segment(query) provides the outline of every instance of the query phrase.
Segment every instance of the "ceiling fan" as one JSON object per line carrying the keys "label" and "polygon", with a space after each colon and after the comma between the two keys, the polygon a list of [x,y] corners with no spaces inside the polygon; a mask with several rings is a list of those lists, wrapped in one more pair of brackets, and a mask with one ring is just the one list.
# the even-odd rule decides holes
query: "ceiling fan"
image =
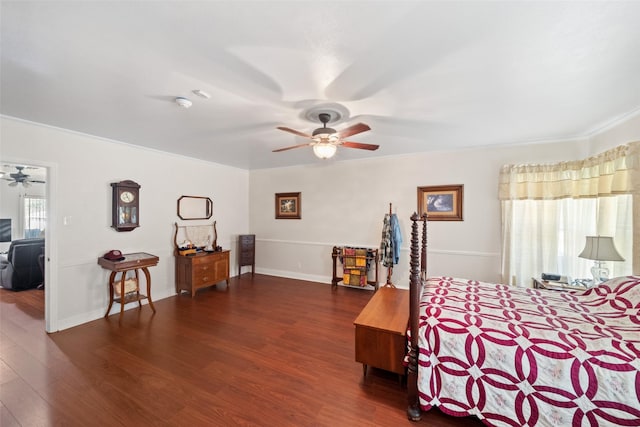
{"label": "ceiling fan", "polygon": [[9,174],[9,177],[2,177],[3,180],[11,181],[8,186],[16,186],[21,183],[24,187],[29,187],[33,183],[46,183],[42,180],[30,179],[30,175],[23,173],[23,169],[28,168],[24,166],[15,166],[18,172]]}
{"label": "ceiling fan", "polygon": [[344,138],[370,130],[369,126],[363,123],[358,123],[348,127],[340,131],[327,127],[327,123],[331,120],[331,114],[327,113],[320,113],[317,118],[322,122],[323,127],[315,129],[311,135],[286,127],[278,127],[278,129],[306,138],[310,138],[312,142],[281,148],[272,151],[279,152],[301,147],[311,146],[316,156],[322,159],[326,159],[332,157],[335,153],[338,146],[350,148],[361,149],[373,151],[378,149],[379,145],[368,144],[355,142],[345,141],[342,139]]}

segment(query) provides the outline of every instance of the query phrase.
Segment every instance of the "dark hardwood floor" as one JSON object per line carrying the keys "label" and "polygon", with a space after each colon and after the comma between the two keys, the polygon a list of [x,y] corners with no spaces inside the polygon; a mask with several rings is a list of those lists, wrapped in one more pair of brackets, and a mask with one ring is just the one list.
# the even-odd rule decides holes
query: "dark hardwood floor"
{"label": "dark hardwood floor", "polygon": [[483,424],[472,418],[454,418],[433,410],[424,414],[421,422],[413,423],[406,419],[406,391],[394,374],[373,369],[363,378],[361,365],[354,361],[354,320],[372,295],[370,291],[342,288],[332,291],[330,285],[259,275],[246,274],[233,280],[228,288],[223,284],[199,291],[194,299],[185,294],[155,302],[157,312],[154,316],[148,306],[127,311],[119,325],[118,314],[53,334],[44,333],[43,291],[34,290],[15,293],[0,288],[0,426],[145,426],[149,425],[220,426],[236,425],[253,426],[478,426]]}

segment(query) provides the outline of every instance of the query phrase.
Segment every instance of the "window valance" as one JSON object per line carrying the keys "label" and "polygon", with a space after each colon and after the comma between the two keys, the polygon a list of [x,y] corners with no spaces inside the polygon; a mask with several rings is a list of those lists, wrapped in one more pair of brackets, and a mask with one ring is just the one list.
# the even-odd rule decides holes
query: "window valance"
{"label": "window valance", "polygon": [[499,183],[499,200],[506,200],[579,198],[600,197],[621,194],[631,194],[640,192],[640,141],[619,146],[588,159],[540,165],[506,165],[501,168]]}

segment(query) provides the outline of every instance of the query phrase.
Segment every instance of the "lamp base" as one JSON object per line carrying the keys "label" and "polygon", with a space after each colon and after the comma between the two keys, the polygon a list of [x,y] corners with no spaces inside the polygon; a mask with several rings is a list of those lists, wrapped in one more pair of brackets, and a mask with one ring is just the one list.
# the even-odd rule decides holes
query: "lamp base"
{"label": "lamp base", "polygon": [[590,269],[594,279],[594,285],[602,283],[609,279],[609,269],[605,267],[604,261],[595,261],[594,266]]}

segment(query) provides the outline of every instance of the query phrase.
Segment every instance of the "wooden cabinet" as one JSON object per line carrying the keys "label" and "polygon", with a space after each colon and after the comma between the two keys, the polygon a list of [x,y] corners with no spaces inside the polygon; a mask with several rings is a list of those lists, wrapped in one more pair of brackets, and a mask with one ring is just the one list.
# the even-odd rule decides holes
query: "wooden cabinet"
{"label": "wooden cabinet", "polygon": [[355,326],[355,360],[363,364],[363,371],[366,375],[367,365],[399,374],[404,375],[405,371],[403,360],[406,349],[406,333],[409,317],[409,291],[390,287],[381,287],[373,296],[354,322]]}
{"label": "wooden cabinet", "polygon": [[215,285],[225,279],[227,287],[229,283],[229,250],[225,250],[214,252],[200,252],[194,255],[184,256],[176,255],[176,292],[179,293],[183,290],[190,292],[192,297],[195,296],[195,292],[201,288]]}
{"label": "wooden cabinet", "polygon": [[255,235],[251,234],[252,235],[240,235],[238,241],[239,245],[238,254],[239,252],[238,273],[240,276],[242,266],[251,265],[251,272],[252,276],[254,275],[255,263]]}

